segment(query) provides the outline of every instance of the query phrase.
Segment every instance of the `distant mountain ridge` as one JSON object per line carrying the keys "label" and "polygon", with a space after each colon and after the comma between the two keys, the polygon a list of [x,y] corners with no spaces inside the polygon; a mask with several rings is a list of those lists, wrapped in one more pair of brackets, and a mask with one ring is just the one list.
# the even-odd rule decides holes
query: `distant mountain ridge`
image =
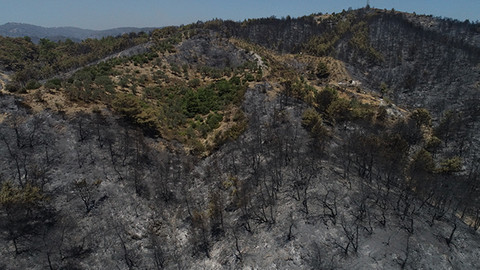
{"label": "distant mountain ridge", "polygon": [[155,29],[154,27],[145,28],[125,27],[103,30],[92,30],[73,27],[44,27],[35,25],[10,22],[0,26],[0,35],[7,37],[23,37],[27,36],[31,38],[33,42],[38,42],[39,39],[43,38],[47,38],[54,41],[69,39],[76,41],[80,41],[89,38],[96,38],[96,39],[108,36],[115,36],[133,32],[149,32]]}

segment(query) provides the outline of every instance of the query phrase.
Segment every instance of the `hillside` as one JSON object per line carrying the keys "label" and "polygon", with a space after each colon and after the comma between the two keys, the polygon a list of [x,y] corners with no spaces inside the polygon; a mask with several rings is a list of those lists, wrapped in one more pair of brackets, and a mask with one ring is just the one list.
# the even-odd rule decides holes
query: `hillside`
{"label": "hillside", "polygon": [[46,38],[53,41],[64,41],[67,39],[77,42],[79,42],[88,38],[99,39],[109,36],[117,36],[130,33],[149,32],[156,28],[141,28],[127,27],[102,30],[92,30],[73,27],[43,27],[29,24],[17,23],[12,22],[0,25],[0,36],[9,37],[30,37],[34,43],[38,43],[40,39]]}
{"label": "hillside", "polygon": [[375,269],[480,269],[480,214],[478,104],[479,26],[418,15],[373,9],[362,9],[336,14],[315,14],[299,18],[270,18],[235,22],[219,20],[154,30],[148,35],[140,34],[79,43],[53,42],[34,43],[22,38],[1,38],[0,71],[0,244],[0,269]]}

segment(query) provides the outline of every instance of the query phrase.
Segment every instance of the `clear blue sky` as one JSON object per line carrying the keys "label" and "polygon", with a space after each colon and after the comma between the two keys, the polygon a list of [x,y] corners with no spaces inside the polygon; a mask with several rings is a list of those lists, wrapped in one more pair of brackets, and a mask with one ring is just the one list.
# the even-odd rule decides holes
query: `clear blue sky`
{"label": "clear blue sky", "polygon": [[[64,26],[72,26],[91,29],[105,29],[126,26],[142,27],[175,25],[186,24],[200,20],[204,21],[215,18],[230,19],[237,21],[249,18],[268,17],[274,15],[278,17],[289,15],[295,17],[321,12],[326,13],[339,12],[350,7],[358,8],[366,5],[366,0],[243,0],[179,0],[175,1],[159,0],[0,0],[0,24],[12,22],[28,23],[47,27]],[[469,19],[473,21],[480,20],[480,0],[370,0],[370,5],[377,8],[397,9],[395,10],[414,12],[418,14],[430,14],[462,20]]]}

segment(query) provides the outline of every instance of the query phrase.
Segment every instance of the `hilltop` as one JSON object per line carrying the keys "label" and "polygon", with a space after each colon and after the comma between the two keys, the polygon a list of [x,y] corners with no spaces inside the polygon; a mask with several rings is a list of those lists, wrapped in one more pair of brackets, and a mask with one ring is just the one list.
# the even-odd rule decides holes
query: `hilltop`
{"label": "hilltop", "polygon": [[237,22],[217,20],[155,30],[148,34],[133,34],[79,42],[45,41],[35,44],[25,38],[0,38],[0,109],[0,240],[1,268],[10,269],[237,269],[241,268],[278,269],[479,269],[480,241],[480,197],[478,155],[479,147],[480,29],[478,25],[420,15],[375,9],[361,9],[335,14],[314,14],[298,18],[265,18]]}

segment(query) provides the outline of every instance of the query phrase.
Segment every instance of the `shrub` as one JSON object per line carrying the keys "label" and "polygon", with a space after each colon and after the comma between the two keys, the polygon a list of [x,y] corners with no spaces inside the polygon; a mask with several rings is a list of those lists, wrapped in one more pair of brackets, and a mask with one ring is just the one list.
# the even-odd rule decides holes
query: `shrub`
{"label": "shrub", "polygon": [[248,124],[247,121],[243,120],[238,122],[227,130],[220,136],[219,137],[221,138],[217,138],[217,142],[216,140],[217,145],[224,142],[228,140],[233,141],[237,139],[246,129]]}
{"label": "shrub", "polygon": [[113,92],[114,88],[114,85],[112,81],[109,76],[102,75],[95,78],[95,84],[96,84],[101,87],[106,91],[109,92]]}
{"label": "shrub", "polygon": [[430,127],[432,123],[432,118],[429,111],[426,109],[421,108],[419,109],[415,109],[410,116],[410,118],[414,120],[417,124],[419,126],[421,126]]}
{"label": "shrub", "polygon": [[211,130],[209,126],[205,123],[201,123],[197,128],[198,131],[200,132],[201,136],[205,138],[207,136],[208,132],[212,131]]}
{"label": "shrub", "polygon": [[347,100],[343,98],[340,98],[333,100],[330,104],[327,109],[327,112],[330,117],[336,121],[340,122],[350,120],[351,118],[351,109],[350,102]]}
{"label": "shrub", "polygon": [[161,126],[160,121],[161,112],[156,108],[143,103],[139,98],[131,94],[121,94],[116,97],[112,103],[113,109],[121,114],[134,124],[140,127],[145,132],[150,135],[157,135]]}
{"label": "shrub", "polygon": [[315,101],[320,111],[325,112],[331,103],[338,98],[338,92],[334,89],[328,87],[323,90],[319,92],[315,95]]}
{"label": "shrub", "polygon": [[7,181],[3,183],[0,192],[0,206],[7,207],[11,207],[14,205],[20,205],[23,207],[29,207],[37,204],[44,200],[45,198],[38,187],[28,184],[24,187],[20,188],[21,187],[16,187],[11,183]]}
{"label": "shrub", "polygon": [[234,85],[241,85],[241,81],[240,77],[236,76],[232,76],[234,77],[230,78],[229,82]]}
{"label": "shrub", "polygon": [[179,66],[175,64],[171,64],[171,71],[176,75],[180,75],[181,73],[180,67]]}
{"label": "shrub", "polygon": [[319,62],[316,69],[316,76],[320,79],[324,79],[329,77],[330,73],[330,72],[327,66],[324,62]]}
{"label": "shrub", "polygon": [[434,152],[440,148],[442,144],[442,140],[441,140],[437,137],[436,136],[432,136],[427,142],[425,147],[428,151],[433,152]]}
{"label": "shrub", "polygon": [[246,81],[251,82],[253,82],[255,79],[254,75],[250,74],[252,73],[247,73],[245,77]]}
{"label": "shrub", "polygon": [[410,171],[411,175],[415,174],[424,173],[430,173],[434,171],[435,166],[432,155],[427,151],[425,149],[421,149],[414,155],[413,159],[410,164]]}
{"label": "shrub", "polygon": [[305,110],[302,116],[302,126],[303,126],[308,130],[310,131],[317,123],[322,121],[321,116],[314,108],[310,108],[306,110]]}
{"label": "shrub", "polygon": [[34,80],[29,80],[31,81],[28,81],[25,87],[28,90],[39,89],[37,88],[41,87],[41,85],[38,81]]}
{"label": "shrub", "polygon": [[452,173],[461,171],[462,167],[462,160],[460,157],[456,156],[455,157],[448,159],[446,159],[440,163],[440,167],[438,170],[438,172],[445,174],[452,174]]}
{"label": "shrub", "polygon": [[384,123],[388,118],[388,112],[385,106],[379,106],[377,109],[375,116],[376,122],[379,123]]}
{"label": "shrub", "polygon": [[48,80],[44,85],[45,88],[50,89],[56,89],[56,90],[60,89],[62,81],[61,79],[55,78],[54,79]]}
{"label": "shrub", "polygon": [[219,123],[223,120],[223,115],[216,113],[212,113],[214,114],[209,114],[206,122],[208,126],[209,126],[211,130],[217,129],[220,125]]}
{"label": "shrub", "polygon": [[112,104],[114,109],[115,110],[130,119],[134,119],[136,115],[140,113],[141,111],[141,102],[136,96],[129,94],[119,94],[114,100]]}
{"label": "shrub", "polygon": [[191,142],[192,149],[191,152],[194,155],[202,155],[206,150],[206,148],[204,144],[197,139],[192,139]]}
{"label": "shrub", "polygon": [[194,79],[189,80],[188,85],[188,86],[192,88],[196,88],[199,87],[201,82],[200,79],[196,78]]}
{"label": "shrub", "polygon": [[15,83],[10,83],[6,85],[5,88],[8,92],[14,93],[19,91],[21,88],[19,84]]}

